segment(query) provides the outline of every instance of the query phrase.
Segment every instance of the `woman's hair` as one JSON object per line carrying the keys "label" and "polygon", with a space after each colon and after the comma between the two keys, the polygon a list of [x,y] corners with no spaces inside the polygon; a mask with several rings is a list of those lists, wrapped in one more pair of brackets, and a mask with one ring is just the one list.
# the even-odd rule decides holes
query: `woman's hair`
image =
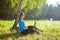
{"label": "woman's hair", "polygon": [[21,12],[19,16],[20,19],[22,15],[23,16],[24,16],[24,12]]}

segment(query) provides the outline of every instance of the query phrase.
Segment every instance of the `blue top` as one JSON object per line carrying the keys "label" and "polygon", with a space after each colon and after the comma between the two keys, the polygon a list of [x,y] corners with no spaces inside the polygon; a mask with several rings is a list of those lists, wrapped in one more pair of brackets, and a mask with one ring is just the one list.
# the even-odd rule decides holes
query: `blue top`
{"label": "blue top", "polygon": [[25,24],[23,19],[19,19],[19,29],[21,33],[23,31],[26,30]]}

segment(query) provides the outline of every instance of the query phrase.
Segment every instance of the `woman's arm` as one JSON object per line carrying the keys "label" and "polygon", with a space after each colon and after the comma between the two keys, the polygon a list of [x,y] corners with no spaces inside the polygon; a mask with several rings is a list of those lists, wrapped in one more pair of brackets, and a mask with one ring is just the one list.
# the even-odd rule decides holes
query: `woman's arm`
{"label": "woman's arm", "polygon": [[24,22],[25,21],[20,20],[19,23],[20,31],[22,31],[26,29]]}

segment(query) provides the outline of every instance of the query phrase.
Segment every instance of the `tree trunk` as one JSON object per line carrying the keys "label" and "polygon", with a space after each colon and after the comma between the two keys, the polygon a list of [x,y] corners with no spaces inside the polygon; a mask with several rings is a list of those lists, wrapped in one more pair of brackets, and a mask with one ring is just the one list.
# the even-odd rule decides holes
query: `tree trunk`
{"label": "tree trunk", "polygon": [[22,0],[20,0],[20,6],[18,7],[21,7],[17,9],[19,9],[17,15],[17,17],[16,18],[13,26],[10,30],[12,31],[14,29],[19,30],[17,29],[17,25],[19,18],[19,16],[22,10]]}

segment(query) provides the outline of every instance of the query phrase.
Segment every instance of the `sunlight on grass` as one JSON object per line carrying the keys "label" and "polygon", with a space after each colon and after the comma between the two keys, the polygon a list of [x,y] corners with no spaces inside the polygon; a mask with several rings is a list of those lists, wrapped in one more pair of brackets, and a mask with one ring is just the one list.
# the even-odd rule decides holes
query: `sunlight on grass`
{"label": "sunlight on grass", "polygon": [[[12,31],[8,31],[10,27],[11,28],[13,26],[14,22],[14,20],[8,21],[4,20],[0,20],[0,39],[4,40],[8,39],[6,40],[18,40],[16,39],[21,40],[59,40],[60,38],[60,30],[59,32],[60,28],[60,21],[52,21],[44,20],[46,21],[41,20],[37,20],[36,23],[37,28],[38,28],[44,31],[46,33],[44,34],[35,34],[37,33],[30,35],[30,34],[26,36],[21,36],[21,34],[20,33],[16,33],[15,31],[10,32]],[[34,26],[34,21],[32,20],[33,21],[29,20],[25,20],[25,25],[28,26],[30,25],[31,27],[31,25]]]}

